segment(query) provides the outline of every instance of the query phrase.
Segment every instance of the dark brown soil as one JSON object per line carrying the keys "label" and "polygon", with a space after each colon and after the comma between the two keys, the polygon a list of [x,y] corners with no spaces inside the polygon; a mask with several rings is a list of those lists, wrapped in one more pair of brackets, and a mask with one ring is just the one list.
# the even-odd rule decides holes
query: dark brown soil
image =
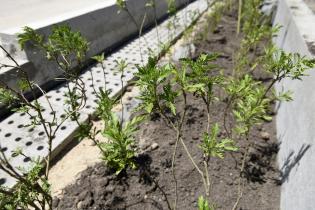
{"label": "dark brown soil", "polygon": [[[175,133],[157,116],[142,125],[137,135],[141,148],[146,151],[137,158],[140,167],[136,170],[129,170],[117,177],[102,164],[98,164],[85,170],[74,185],[69,186],[64,190],[62,199],[54,199],[54,207],[61,210],[72,209],[108,209],[112,210],[121,209],[136,210],[167,209],[167,204],[159,187],[165,191],[171,203],[173,204],[174,184],[171,172],[171,157],[174,144]],[[279,203],[280,187],[277,180],[279,175],[276,163],[277,145],[274,120],[258,126],[251,132],[250,139],[253,143],[246,166],[244,194],[238,209],[247,210],[270,210],[279,209]],[[233,154],[228,153],[224,159],[213,158],[210,163],[210,174],[212,183],[211,190],[211,199],[218,209],[231,209],[237,197],[237,185],[240,172],[240,163],[247,141],[238,139],[237,144],[241,149]],[[204,40],[196,41],[197,54],[204,52],[218,52],[222,54],[217,63],[225,69],[231,70],[233,53],[238,48],[240,39],[236,37],[235,29],[236,23],[236,17],[232,14],[223,15],[222,20],[215,33],[208,33]],[[204,195],[202,182],[199,175],[192,165],[182,147],[179,146],[176,161],[176,174],[178,181],[178,210],[185,210],[197,209],[197,200],[200,195]],[[202,154],[198,146],[201,141],[202,132],[206,129],[207,120],[205,107],[201,105],[201,100],[189,94],[188,99],[190,103],[187,111],[188,115],[184,129],[184,139],[194,158],[198,160],[198,164],[202,164]],[[218,102],[212,106],[212,121],[222,123],[225,102]],[[258,73],[255,78],[267,82],[269,78]],[[183,112],[180,100],[177,105],[179,111]],[[158,143],[158,148],[150,149],[153,143]],[[225,132],[220,132],[221,137],[226,136]],[[159,188],[154,182],[158,182]]]}

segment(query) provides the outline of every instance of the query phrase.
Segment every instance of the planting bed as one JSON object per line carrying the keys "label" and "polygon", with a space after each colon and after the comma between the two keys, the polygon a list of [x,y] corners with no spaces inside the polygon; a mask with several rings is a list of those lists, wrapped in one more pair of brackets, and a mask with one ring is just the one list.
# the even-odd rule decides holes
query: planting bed
{"label": "planting bed", "polygon": [[[61,209],[167,209],[166,200],[159,187],[165,191],[172,205],[174,197],[174,185],[171,170],[171,159],[176,135],[164,122],[158,115],[151,117],[149,121],[141,125],[137,137],[139,148],[139,155],[136,161],[139,166],[136,170],[128,170],[117,176],[104,165],[100,163],[84,171],[77,180],[75,184],[69,186],[64,189],[61,197],[54,199],[54,208]],[[243,196],[238,209],[259,210],[265,210],[279,209],[279,200],[280,192],[278,168],[276,162],[276,156],[278,147],[275,132],[274,121],[268,121],[252,130],[249,140],[254,143],[250,150],[244,174],[245,184]],[[248,142],[236,139],[237,147],[242,148],[238,152],[228,153],[224,159],[211,158],[209,170],[211,178],[211,201],[216,205],[217,209],[232,209],[233,205],[237,198],[238,182],[241,161],[245,146]],[[194,56],[204,53],[218,52],[222,54],[216,62],[229,74],[233,67],[233,56],[240,44],[240,39],[236,35],[237,11],[233,10],[223,15],[218,27],[214,32],[200,33],[199,39],[195,41],[196,52]],[[181,146],[179,146],[175,164],[178,183],[178,209],[188,210],[197,208],[197,200],[200,195],[204,195],[201,179]],[[198,146],[201,142],[202,135],[201,131],[205,130],[207,121],[206,108],[202,105],[201,100],[192,95],[188,95],[189,106],[187,112],[187,119],[184,125],[184,139],[192,154],[200,165],[202,161],[202,152]],[[215,102],[212,107],[212,122],[222,123],[224,108],[227,105],[223,102]],[[271,79],[267,76],[258,72],[253,77],[266,83]],[[182,101],[177,101],[178,112],[183,112]],[[219,135],[223,138],[227,134],[222,131]],[[228,124],[233,124],[232,118],[228,118]],[[275,114],[272,110],[270,106],[270,113]],[[221,97],[225,98],[222,92]]]}

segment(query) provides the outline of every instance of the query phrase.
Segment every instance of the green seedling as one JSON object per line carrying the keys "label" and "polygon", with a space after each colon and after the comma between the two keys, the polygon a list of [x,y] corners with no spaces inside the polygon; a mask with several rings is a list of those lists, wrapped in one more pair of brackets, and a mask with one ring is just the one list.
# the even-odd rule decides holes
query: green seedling
{"label": "green seedling", "polygon": [[108,117],[108,121],[106,122],[106,126],[103,132],[103,135],[108,138],[108,142],[100,143],[100,147],[102,148],[103,154],[103,159],[109,167],[113,168],[116,172],[118,175],[120,172],[128,167],[135,168],[136,166],[134,160],[136,155],[134,147],[135,141],[133,136],[137,129],[139,123],[143,121],[144,117],[136,117],[122,125],[121,125],[118,117],[113,113]]}
{"label": "green seedling", "polygon": [[214,210],[216,209],[212,206],[210,206],[207,200],[205,200],[203,196],[200,196],[198,199],[198,210]]}

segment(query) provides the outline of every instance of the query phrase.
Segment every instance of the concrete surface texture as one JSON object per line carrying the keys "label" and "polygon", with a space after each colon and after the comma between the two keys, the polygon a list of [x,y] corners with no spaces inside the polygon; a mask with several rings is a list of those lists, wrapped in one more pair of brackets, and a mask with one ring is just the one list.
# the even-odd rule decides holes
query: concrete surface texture
{"label": "concrete surface texture", "polygon": [[26,0],[0,0],[0,12],[1,16],[0,21],[0,32],[10,28],[15,28],[22,27],[31,23],[41,21],[55,17],[64,15],[68,13],[72,13],[74,11],[85,10],[96,5],[104,5],[109,4],[116,1],[112,0],[63,0]]}
{"label": "concrete surface texture", "polygon": [[[287,210],[297,210],[295,209],[307,210],[314,209],[315,203],[314,197],[315,191],[315,180],[314,176],[315,170],[315,144],[315,91],[314,93],[315,85],[315,69],[308,71],[309,76],[303,78],[303,81],[294,81],[287,79],[276,85],[276,90],[281,91],[292,90],[294,93],[292,102],[285,102],[278,104],[277,125],[277,133],[280,145],[278,160],[281,173],[280,180],[282,184],[280,209]],[[314,58],[314,54],[310,53],[311,45],[315,39],[315,17],[312,12],[302,0],[280,0],[278,6],[277,12],[274,23],[282,26],[278,37],[273,40],[277,46],[282,48],[287,52],[297,52],[302,55]]]}

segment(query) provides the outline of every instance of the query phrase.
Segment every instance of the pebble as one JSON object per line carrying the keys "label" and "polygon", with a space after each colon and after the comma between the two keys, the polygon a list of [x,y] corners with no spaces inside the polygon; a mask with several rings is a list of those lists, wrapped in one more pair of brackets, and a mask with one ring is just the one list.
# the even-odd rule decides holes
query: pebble
{"label": "pebble", "polygon": [[234,184],[232,180],[230,178],[227,182],[228,183],[226,184],[230,186]]}
{"label": "pebble", "polygon": [[99,186],[106,187],[108,185],[109,181],[110,180],[106,177],[102,178],[104,179],[98,180],[96,182],[98,187]]}
{"label": "pebble", "polygon": [[155,141],[151,146],[151,150],[155,150],[159,148],[159,146]]}
{"label": "pebble", "polygon": [[79,201],[76,206],[77,206],[77,209],[82,209],[82,201]]}
{"label": "pebble", "polygon": [[148,142],[148,139],[143,137],[140,137],[139,143],[139,147],[142,151],[143,150],[147,149],[150,145]]}
{"label": "pebble", "polygon": [[222,43],[220,44],[224,44],[228,41],[227,40],[225,36],[222,36],[214,38],[214,41],[217,42]]}
{"label": "pebble", "polygon": [[170,142],[169,140],[169,145],[173,145],[177,142],[175,140],[171,140]]}
{"label": "pebble", "polygon": [[261,132],[260,135],[262,139],[267,141],[268,140],[270,139],[270,134],[267,132]]}

